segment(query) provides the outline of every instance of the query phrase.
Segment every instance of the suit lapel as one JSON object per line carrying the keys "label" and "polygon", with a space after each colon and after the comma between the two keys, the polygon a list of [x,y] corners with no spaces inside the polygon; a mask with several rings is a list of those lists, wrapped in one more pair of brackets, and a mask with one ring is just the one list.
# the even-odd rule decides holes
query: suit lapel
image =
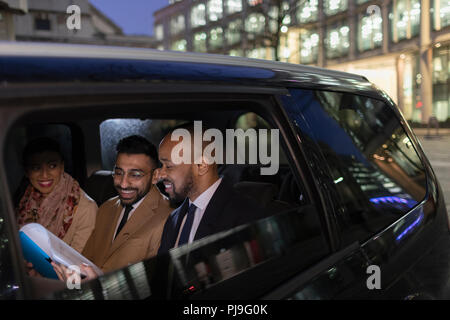
{"label": "suit lapel", "polygon": [[221,224],[220,223],[220,217],[226,206],[229,198],[232,191],[232,187],[227,182],[224,178],[222,180],[207,206],[201,221],[195,235],[194,240],[200,239],[209,234],[215,233],[217,223]]}
{"label": "suit lapel", "polygon": [[[150,190],[142,202],[129,219],[114,241],[113,241],[109,251],[108,257],[116,251],[121,246],[135,233],[153,217],[156,213],[156,209],[158,208],[160,197],[159,193],[153,185]],[[115,226],[117,225],[118,217],[115,221]],[[111,240],[113,235],[111,234]]]}

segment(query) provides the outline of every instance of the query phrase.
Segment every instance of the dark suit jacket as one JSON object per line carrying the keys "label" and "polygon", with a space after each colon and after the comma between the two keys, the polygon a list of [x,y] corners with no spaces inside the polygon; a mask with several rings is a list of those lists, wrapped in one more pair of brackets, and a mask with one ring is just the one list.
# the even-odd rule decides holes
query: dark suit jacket
{"label": "dark suit jacket", "polygon": [[[219,186],[212,197],[207,207],[201,220],[193,240],[197,240],[212,234],[233,228],[237,226],[251,222],[267,216],[267,212],[253,199],[241,194],[237,193],[229,182],[224,177]],[[165,223],[161,240],[161,245],[158,251],[158,254],[165,252],[174,247],[179,232],[182,219],[182,213],[186,211],[190,200],[186,198],[182,205],[173,211]]]}

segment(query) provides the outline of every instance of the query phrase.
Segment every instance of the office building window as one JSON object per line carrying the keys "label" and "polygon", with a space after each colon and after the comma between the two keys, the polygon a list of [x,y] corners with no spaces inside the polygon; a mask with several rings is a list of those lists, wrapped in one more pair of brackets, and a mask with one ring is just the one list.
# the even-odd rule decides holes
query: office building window
{"label": "office building window", "polygon": [[305,64],[309,64],[317,62],[319,49],[319,33],[315,30],[303,30],[300,34],[300,63]]}
{"label": "office building window", "polygon": [[227,14],[231,14],[242,11],[242,0],[226,0],[226,10]]}
{"label": "office building window", "polygon": [[156,40],[160,41],[163,40],[164,36],[164,32],[163,25],[159,24],[155,26],[155,34]]}
{"label": "office building window", "polygon": [[227,28],[225,37],[226,37],[228,45],[233,45],[240,42],[241,41],[242,27],[242,21],[240,20],[234,20],[229,23]]}
{"label": "office building window", "polygon": [[193,48],[195,52],[207,52],[207,48],[206,44],[207,34],[204,32],[200,32],[194,34]]}
{"label": "office building window", "polygon": [[358,21],[358,40],[357,38],[358,49],[360,52],[376,48],[381,46],[383,37],[382,28],[382,19],[381,14],[374,13],[373,15],[360,17]]}
{"label": "office building window", "polygon": [[210,30],[209,42],[210,48],[214,50],[219,49],[223,47],[223,30],[221,27],[217,27]]}
{"label": "office building window", "polygon": [[333,15],[343,11],[347,10],[348,6],[348,0],[324,0],[324,11],[326,15]]}
{"label": "office building window", "polygon": [[171,35],[175,35],[185,30],[185,19],[184,15],[180,14],[171,18],[170,23],[170,29]]}
{"label": "office building window", "polygon": [[450,116],[450,76],[449,78],[450,70],[450,45],[442,46],[433,50],[433,62],[432,66],[433,70],[433,115],[436,116],[439,121],[446,121]]}
{"label": "office building window", "polygon": [[222,0],[209,0],[208,3],[208,17],[209,21],[217,21],[222,18],[223,14]]}
{"label": "office building window", "polygon": [[177,51],[186,51],[187,49],[187,41],[184,39],[176,41],[175,40],[172,44],[171,49]]}
{"label": "office building window", "polygon": [[264,15],[260,13],[253,13],[249,15],[248,15],[245,21],[245,30],[249,33],[261,34],[264,33],[265,29],[265,23],[266,19]]}
{"label": "office building window", "polygon": [[202,26],[206,25],[206,6],[203,4],[198,4],[194,6],[193,6],[191,10],[191,26],[194,27]]}
{"label": "office building window", "polygon": [[433,29],[438,31],[450,25],[450,1],[448,0],[433,0],[432,5],[431,12],[432,10],[433,25]]}
{"label": "office building window", "polygon": [[242,49],[232,49],[234,50],[230,50],[229,55],[231,56],[244,57],[244,54]]}
{"label": "office building window", "polygon": [[404,39],[409,39],[419,34],[420,26],[420,0],[393,0],[391,7],[391,11],[389,16],[391,23],[391,37],[393,42],[397,42]]}
{"label": "office building window", "polygon": [[248,58],[263,59],[272,60],[274,56],[274,49],[272,48],[267,48],[259,47],[261,48],[257,48],[249,50],[248,49],[247,56]]}
{"label": "office building window", "polygon": [[337,26],[328,27],[327,29],[325,41],[326,53],[326,58],[335,58],[343,56],[348,54],[349,48],[349,26],[341,24]]}
{"label": "office building window", "polygon": [[34,22],[35,24],[35,29],[38,30],[48,31],[51,30],[51,23],[48,14],[43,13],[35,16]]}
{"label": "office building window", "polygon": [[310,22],[317,21],[318,17],[318,0],[309,0],[311,1],[298,0],[298,7],[296,17],[297,15],[297,21],[299,24],[304,23]]}

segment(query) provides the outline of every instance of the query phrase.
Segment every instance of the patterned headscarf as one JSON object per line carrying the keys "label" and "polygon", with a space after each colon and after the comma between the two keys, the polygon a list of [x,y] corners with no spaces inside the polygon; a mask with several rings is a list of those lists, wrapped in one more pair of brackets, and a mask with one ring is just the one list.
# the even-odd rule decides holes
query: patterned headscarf
{"label": "patterned headscarf", "polygon": [[74,213],[80,199],[80,187],[77,181],[72,178],[69,174],[63,172],[60,180],[51,193],[45,197],[35,188],[30,183],[21,199],[17,211],[17,220],[19,227],[32,222],[39,223],[61,239],[64,237],[72,222]]}

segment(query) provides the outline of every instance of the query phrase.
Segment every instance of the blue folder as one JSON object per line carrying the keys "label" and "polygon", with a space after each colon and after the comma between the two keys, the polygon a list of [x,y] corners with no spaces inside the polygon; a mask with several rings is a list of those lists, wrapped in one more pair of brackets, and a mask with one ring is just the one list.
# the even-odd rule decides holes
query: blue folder
{"label": "blue folder", "polygon": [[25,260],[32,263],[35,270],[40,274],[45,277],[49,278],[58,279],[57,275],[53,268],[51,264],[51,258],[32,240],[22,231],[20,231],[19,235]]}

